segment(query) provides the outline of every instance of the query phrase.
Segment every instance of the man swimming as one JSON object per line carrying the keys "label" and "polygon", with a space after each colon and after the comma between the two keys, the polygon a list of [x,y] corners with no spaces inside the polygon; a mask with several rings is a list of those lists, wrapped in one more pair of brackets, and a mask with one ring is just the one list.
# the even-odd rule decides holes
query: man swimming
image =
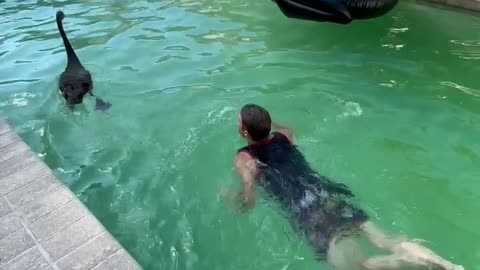
{"label": "man swimming", "polygon": [[[303,236],[314,250],[317,258],[322,260],[326,260],[340,270],[369,269],[395,269],[411,266],[449,270],[463,270],[462,266],[456,265],[442,258],[427,248],[413,241],[388,236],[372,223],[365,212],[353,205],[350,201],[354,196],[347,186],[332,181],[314,171],[294,144],[292,131],[284,125],[272,121],[267,110],[255,104],[247,104],[242,108],[238,117],[238,130],[241,136],[246,139],[248,145],[238,150],[233,164],[242,181],[243,186],[237,197],[241,205],[246,209],[255,207],[255,191],[258,184],[285,210],[294,229]],[[370,242],[379,248],[388,251],[390,255],[377,256],[356,261],[354,259],[359,251],[352,251],[357,254],[347,254],[347,250],[354,246],[353,236],[360,233],[365,234]],[[272,124],[277,131],[271,133]]]}

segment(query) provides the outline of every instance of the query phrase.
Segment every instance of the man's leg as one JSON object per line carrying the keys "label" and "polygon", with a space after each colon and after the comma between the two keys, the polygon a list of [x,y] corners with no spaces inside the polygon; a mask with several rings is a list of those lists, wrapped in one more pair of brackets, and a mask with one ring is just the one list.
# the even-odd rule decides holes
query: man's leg
{"label": "man's leg", "polygon": [[[332,265],[335,270],[381,270],[400,269],[408,265],[402,258],[401,256],[395,254],[386,256],[376,256],[367,259],[364,255],[359,243],[352,236],[342,238],[339,240],[335,239],[330,242],[330,244],[327,256],[328,263]],[[377,244],[381,243],[376,238]]]}
{"label": "man's leg", "polygon": [[395,269],[406,266],[414,266],[430,268],[437,268],[447,270],[461,270],[465,269],[461,265],[456,265],[442,258],[429,249],[415,242],[399,238],[392,238],[388,236],[371,222],[368,221],[361,225],[361,227],[370,241],[376,246],[382,249],[392,252],[393,254],[389,256],[380,256],[371,258],[365,261],[364,266],[368,269]]}
{"label": "man's leg", "polygon": [[397,255],[389,255],[387,256],[378,256],[370,258],[363,263],[363,265],[366,269],[377,270],[382,270],[399,269],[402,267],[406,266],[405,262]]}
{"label": "man's leg", "polygon": [[327,255],[327,259],[328,263],[332,265],[335,270],[364,270],[363,263],[365,259],[362,249],[357,241],[352,237],[351,236],[338,239],[333,239],[330,243]]}
{"label": "man's leg", "polygon": [[346,237],[339,240],[332,240],[330,244],[327,256],[328,263],[333,266],[335,270],[387,270],[400,269],[408,265],[399,255],[377,256],[366,259],[361,248],[357,241],[352,237]]}

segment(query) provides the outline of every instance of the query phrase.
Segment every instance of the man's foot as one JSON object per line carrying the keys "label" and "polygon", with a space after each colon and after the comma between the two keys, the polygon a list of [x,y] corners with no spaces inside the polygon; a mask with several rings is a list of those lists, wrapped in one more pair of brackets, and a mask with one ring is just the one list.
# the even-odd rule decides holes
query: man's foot
{"label": "man's foot", "polygon": [[429,249],[417,243],[410,241],[403,241],[394,247],[394,251],[395,255],[399,257],[405,263],[414,266],[420,266],[430,268],[436,268],[446,270],[465,270],[462,266],[454,264],[442,258]]}

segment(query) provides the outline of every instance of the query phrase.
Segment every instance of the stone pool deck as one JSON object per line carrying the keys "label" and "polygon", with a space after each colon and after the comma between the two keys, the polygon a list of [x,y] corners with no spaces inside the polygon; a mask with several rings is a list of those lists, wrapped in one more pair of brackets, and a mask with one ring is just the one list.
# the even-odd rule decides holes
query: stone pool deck
{"label": "stone pool deck", "polygon": [[119,270],[142,269],[128,253],[109,233],[69,189],[60,182],[43,162],[12,129],[7,122],[0,118],[0,270],[60,270],[68,269],[83,270],[90,269],[99,270],[112,269]]}

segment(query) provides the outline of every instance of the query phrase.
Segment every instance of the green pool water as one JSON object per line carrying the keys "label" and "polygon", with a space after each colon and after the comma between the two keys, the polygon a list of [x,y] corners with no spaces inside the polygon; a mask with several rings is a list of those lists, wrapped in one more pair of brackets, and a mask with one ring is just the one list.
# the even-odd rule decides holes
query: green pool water
{"label": "green pool water", "polygon": [[[427,240],[427,245],[446,258],[463,265],[469,270],[480,269],[480,170],[480,17],[405,1],[385,17],[344,26],[287,19],[269,0],[172,0],[168,1],[69,1],[49,3],[42,1],[7,1],[0,4],[0,114],[7,118],[21,135],[145,269],[325,269],[329,269],[325,263],[315,261],[307,245],[298,239],[276,207],[263,199],[255,210],[240,216],[235,216],[220,195],[222,190],[238,188],[239,181],[231,169],[234,152],[244,144],[236,130],[236,115],[243,104],[251,102],[265,106],[276,120],[289,124],[295,130],[297,144],[316,170],[351,187],[361,207],[388,232]],[[94,76],[95,92],[114,106],[105,114],[95,113],[93,99],[89,98],[72,113],[64,105],[57,92],[57,81],[66,64],[64,49],[54,21],[55,12],[60,9],[66,13],[65,28],[80,59]]]}

